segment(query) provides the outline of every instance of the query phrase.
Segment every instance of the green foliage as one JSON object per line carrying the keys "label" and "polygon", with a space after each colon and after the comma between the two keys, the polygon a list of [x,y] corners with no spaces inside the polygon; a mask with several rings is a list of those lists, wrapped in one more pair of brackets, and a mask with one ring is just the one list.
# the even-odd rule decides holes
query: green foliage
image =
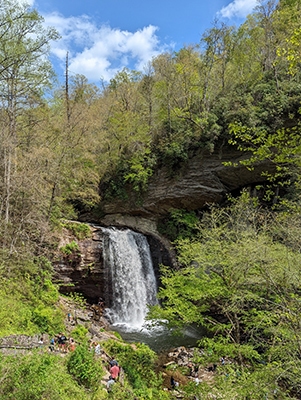
{"label": "green foliage", "polygon": [[121,162],[119,162],[115,170],[112,173],[105,175],[101,183],[101,189],[103,196],[106,201],[110,201],[117,198],[123,200],[128,200],[128,195],[124,186],[124,168]]}
{"label": "green foliage", "polygon": [[80,250],[77,242],[73,241],[70,243],[66,244],[66,245],[61,247],[60,250],[63,254],[67,255],[71,255],[79,252]]}
{"label": "green foliage", "polygon": [[53,307],[46,307],[42,305],[35,308],[32,313],[32,320],[37,327],[38,327],[40,332],[46,332],[52,335],[58,332],[62,329],[62,312],[58,310],[54,310]]}
{"label": "green foliage", "polygon": [[3,262],[2,267],[0,298],[1,307],[0,316],[1,320],[0,333],[1,336],[12,334],[30,334],[45,332],[52,334],[61,330],[63,325],[63,313],[55,306],[58,299],[58,288],[51,282],[52,270],[51,265],[48,260],[43,257],[37,257],[33,260],[29,259],[19,260],[13,258]]}
{"label": "green foliage", "polygon": [[[279,214],[274,222],[272,215],[260,209],[256,200],[251,198],[245,193],[226,208],[214,208],[203,216],[200,226],[199,235],[191,240],[183,239],[177,241],[178,256],[182,268],[176,272],[162,267],[162,286],[158,292],[163,306],[152,307],[149,317],[163,321],[167,326],[178,328],[191,324],[203,325],[212,334],[200,341],[200,346],[206,349],[201,363],[217,362],[221,356],[227,356],[234,360],[235,367],[244,378],[238,378],[241,386],[246,391],[248,385],[255,387],[255,376],[261,376],[260,386],[264,389],[266,380],[261,372],[262,362],[270,369],[275,363],[288,370],[291,361],[294,367],[279,384],[277,390],[282,393],[282,383],[292,395],[300,390],[296,381],[299,368],[299,345],[300,325],[298,321],[301,312],[300,283],[301,278],[299,266],[301,262],[299,247],[295,252],[292,243],[299,244],[299,223],[294,222],[291,233],[285,229],[278,229],[288,216]],[[284,245],[280,232],[285,232],[285,241],[290,236],[290,248]],[[275,388],[276,382],[271,380],[270,388]],[[275,229],[279,233],[275,242]],[[244,384],[239,380],[244,379]]]}
{"label": "green foliage", "polygon": [[[49,42],[58,36],[53,29],[43,29],[42,17],[34,10],[13,0],[2,0],[1,5],[0,82],[2,106],[0,137],[0,243],[0,336],[21,333],[56,332],[61,330],[62,316],[55,306],[58,296],[57,288],[52,283],[52,268],[46,257],[53,249],[51,226],[59,229],[61,218],[75,219],[81,213],[91,213],[99,201],[99,179],[103,177],[100,187],[105,203],[114,199],[139,201],[147,190],[151,177],[159,168],[173,174],[183,172],[190,157],[221,150],[226,142],[246,153],[241,163],[250,170],[259,163],[269,166],[262,179],[268,180],[266,204],[273,205],[273,213],[260,208],[259,202],[245,194],[224,208],[212,207],[198,222],[197,213],[173,209],[160,226],[161,232],[175,243],[180,270],[172,271],[162,266],[160,297],[162,306],[153,307],[150,316],[179,329],[191,323],[206,327],[210,337],[199,342],[205,352],[199,362],[217,361],[222,354],[231,358],[231,364],[216,373],[214,385],[187,385],[187,397],[236,399],[301,398],[300,379],[300,248],[301,244],[300,211],[300,102],[301,96],[300,73],[300,1],[262,2],[238,29],[217,23],[203,35],[200,46],[185,48],[176,53],[162,54],[153,59],[146,75],[127,70],[120,71],[101,92],[81,76],[74,77],[67,97],[60,90],[52,100],[44,91],[50,82],[51,68],[47,55]],[[95,390],[101,374],[95,372],[96,362],[86,348],[79,346],[79,350],[68,357],[68,368],[77,381],[91,392],[79,386],[66,371],[63,359],[41,354],[22,357],[2,357],[0,361],[1,373],[0,397],[4,399],[85,399],[95,395],[95,400],[106,398],[104,394]],[[163,399],[169,395],[160,390],[161,381],[154,372],[155,355],[143,345],[131,346],[109,341],[107,350],[119,359],[127,374],[125,386],[115,385],[111,397],[117,399]],[[74,241],[60,249],[70,263],[79,259],[79,245]],[[79,241],[89,235],[88,225],[67,223],[67,227]],[[274,184],[289,191],[287,198],[275,205]],[[86,328],[76,327],[73,336],[85,343]],[[83,306],[85,301],[75,294],[74,299]]]}
{"label": "green foliage", "polygon": [[68,295],[76,305],[82,308],[85,308],[87,303],[86,299],[85,298],[82,293],[74,292],[70,292]]}
{"label": "green foliage", "polygon": [[180,210],[174,209],[170,211],[168,216],[160,221],[158,225],[158,229],[162,235],[166,236],[169,240],[173,241],[177,239],[186,238],[192,238],[198,231],[198,219],[196,215],[192,210],[191,212],[184,210]]}
{"label": "green foliage", "polygon": [[167,140],[164,144],[160,145],[157,150],[158,154],[157,158],[162,164],[167,166],[169,170],[170,174],[174,174],[176,170],[179,170],[182,165],[188,161],[188,150],[184,143],[179,142],[175,140],[171,142]]}
{"label": "green foliage", "polygon": [[140,343],[135,344],[135,346],[110,340],[103,343],[103,346],[108,354],[118,360],[119,364],[124,370],[127,378],[133,390],[134,394],[140,398],[150,399],[155,398],[162,399],[169,398],[161,389],[161,379],[154,371],[155,367],[156,355],[149,347],[144,344]]}
{"label": "green foliage", "polygon": [[129,172],[125,173],[124,180],[125,182],[129,182],[132,184],[133,190],[137,192],[141,192],[145,191],[149,179],[153,173],[152,165],[148,161],[151,159],[148,157],[150,152],[148,150],[145,154],[141,155],[139,154],[131,159],[129,164],[130,164],[128,168]]}
{"label": "green foliage", "polygon": [[76,379],[79,384],[87,388],[95,391],[99,384],[103,373],[102,370],[101,365],[98,360],[96,360],[93,352],[89,350],[87,344],[77,346],[74,352],[72,352],[68,360],[67,365],[69,373]]}
{"label": "green foliage", "polygon": [[113,172],[108,177],[109,182],[105,182],[107,178],[103,179],[102,188],[103,193],[106,200],[110,200],[112,198],[117,198],[127,200],[130,189],[137,193],[142,194],[146,190],[148,182],[154,171],[154,167],[156,164],[156,158],[148,147],[143,147],[131,156],[121,157]]}
{"label": "green foliage", "polygon": [[[300,76],[300,71],[297,67],[299,62],[298,49],[300,45],[300,11],[297,2],[281,2],[280,8],[274,13],[270,3],[259,7],[257,17],[261,18],[261,25],[265,34],[273,29],[275,33],[274,39],[267,43],[262,43],[267,47],[272,46],[276,49],[272,59],[264,61],[268,64],[263,72],[262,78],[252,85],[249,96],[251,100],[248,109],[249,118],[241,119],[237,113],[235,118],[228,119],[230,142],[246,153],[246,158],[240,162],[250,168],[262,161],[269,160],[269,166],[266,170],[264,175],[266,179],[286,187],[294,182],[298,183],[300,175],[300,140],[299,136],[300,126],[300,86],[299,82]],[[280,80],[274,78],[275,71],[281,75]],[[268,18],[271,24],[269,28],[264,21]],[[270,69],[274,67],[274,73]]]}
{"label": "green foliage", "polygon": [[83,239],[91,237],[91,232],[90,228],[88,224],[75,222],[66,221],[62,223],[62,226],[71,231],[74,236],[79,240],[83,240]]}
{"label": "green foliage", "polygon": [[78,325],[72,330],[71,334],[73,338],[74,338],[77,343],[86,343],[87,341],[87,339],[88,329],[86,328],[82,325]]}
{"label": "green foliage", "polygon": [[120,333],[115,331],[114,330],[113,334],[117,339],[122,340],[122,337]]}
{"label": "green foliage", "polygon": [[0,363],[1,375],[0,398],[10,400],[28,400],[29,398],[33,400],[53,400],[57,399],[64,400],[86,400],[87,397],[84,391],[76,384],[68,373],[65,364],[65,360],[60,357],[55,357],[50,354],[43,354],[35,352],[31,355],[13,356],[2,357]]}
{"label": "green foliage", "polygon": [[214,396],[228,400],[236,399],[241,400],[251,399],[258,400],[272,398],[283,399],[296,399],[299,397],[291,396],[280,389],[278,385],[279,382],[279,378],[284,371],[276,365],[260,366],[254,371],[242,372],[235,367],[235,365],[228,365],[219,369],[219,370],[215,376],[214,385],[205,381],[196,386],[193,382],[183,389],[188,399],[194,396],[205,397],[203,398]]}

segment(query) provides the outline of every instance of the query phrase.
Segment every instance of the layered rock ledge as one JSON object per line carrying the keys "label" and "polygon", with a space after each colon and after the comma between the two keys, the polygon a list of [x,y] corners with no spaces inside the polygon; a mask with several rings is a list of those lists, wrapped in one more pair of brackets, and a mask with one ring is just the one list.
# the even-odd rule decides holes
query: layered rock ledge
{"label": "layered rock ledge", "polygon": [[[269,161],[258,163],[252,170],[239,163],[246,159],[246,155],[233,148],[227,147],[221,147],[211,154],[205,151],[199,152],[174,171],[170,171],[165,167],[159,170],[151,177],[147,191],[137,199],[137,194],[129,191],[127,201],[118,199],[108,202],[104,201],[101,206],[105,214],[104,223],[124,224],[131,227],[135,227],[143,231],[154,232],[157,217],[166,214],[171,208],[191,210],[201,209],[207,204],[221,202],[227,194],[240,189],[248,185],[265,182],[266,178],[261,174],[265,171],[272,172],[275,167]],[[142,218],[149,219],[148,229],[143,229]],[[133,217],[139,218],[139,224],[134,221]],[[225,165],[230,162],[234,165]]]}

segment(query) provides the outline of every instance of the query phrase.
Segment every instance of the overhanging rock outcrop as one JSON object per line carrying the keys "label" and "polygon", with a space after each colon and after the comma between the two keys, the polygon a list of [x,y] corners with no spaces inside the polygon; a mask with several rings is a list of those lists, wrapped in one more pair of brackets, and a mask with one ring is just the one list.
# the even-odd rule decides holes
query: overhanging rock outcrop
{"label": "overhanging rock outcrop", "polygon": [[[252,170],[239,163],[246,159],[246,155],[231,147],[225,147],[217,150],[212,154],[204,151],[194,155],[185,164],[173,171],[163,168],[159,170],[151,178],[147,191],[140,198],[130,190],[128,194],[128,201],[118,199],[108,202],[103,201],[102,208],[105,214],[106,223],[109,223],[111,219],[117,220],[116,215],[126,215],[156,219],[158,216],[166,214],[171,208],[193,210],[202,209],[207,203],[219,203],[224,199],[226,194],[251,184],[263,182],[267,179],[261,173],[265,171],[272,172],[275,166],[269,161],[264,161],[255,165]],[[224,164],[232,162],[231,166]]]}

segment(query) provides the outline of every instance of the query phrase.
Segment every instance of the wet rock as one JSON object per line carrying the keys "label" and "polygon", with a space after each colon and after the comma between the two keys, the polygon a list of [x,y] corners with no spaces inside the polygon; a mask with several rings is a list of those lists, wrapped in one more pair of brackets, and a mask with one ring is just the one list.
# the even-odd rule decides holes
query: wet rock
{"label": "wet rock", "polygon": [[[63,253],[58,250],[54,260],[55,282],[59,284],[61,293],[66,294],[75,292],[83,294],[90,304],[97,304],[100,298],[110,297],[110,293],[106,293],[107,287],[106,282],[107,278],[107,274],[104,267],[103,252],[103,233],[100,226],[90,224],[91,236],[83,240],[77,240],[68,230],[64,229],[57,249],[62,248],[73,241],[77,243],[79,249],[76,258],[65,257]],[[150,248],[155,274],[159,282],[159,268],[160,264],[169,265],[173,265],[173,261],[174,257],[171,252],[167,247],[168,243],[160,238],[158,234],[154,235],[148,234],[147,238]],[[90,310],[95,314],[94,310]]]}

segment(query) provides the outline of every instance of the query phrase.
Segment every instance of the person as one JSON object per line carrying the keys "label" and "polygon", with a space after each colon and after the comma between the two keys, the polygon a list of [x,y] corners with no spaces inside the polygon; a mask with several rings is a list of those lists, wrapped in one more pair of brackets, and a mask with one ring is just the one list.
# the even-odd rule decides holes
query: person
{"label": "person", "polygon": [[49,350],[52,352],[55,350],[55,340],[56,339],[52,338],[50,340]]}
{"label": "person", "polygon": [[107,382],[106,387],[108,391],[110,391],[112,387],[115,383],[115,381],[112,376],[109,376],[109,380]]}
{"label": "person", "polygon": [[179,385],[180,384],[176,381],[175,380],[173,376],[171,376],[171,380],[170,381],[172,389],[176,389]]}
{"label": "person", "polygon": [[116,365],[117,367],[118,365],[118,364],[117,360],[113,358],[113,359],[109,361],[109,363],[111,367]]}
{"label": "person", "polygon": [[117,365],[113,365],[110,369],[110,374],[115,381],[118,378],[120,370],[120,367]]}
{"label": "person", "polygon": [[44,344],[44,342],[43,337],[41,337],[38,342],[40,348],[42,348]]}
{"label": "person", "polygon": [[58,336],[58,344],[59,348],[62,352],[66,352],[67,350],[66,343],[67,339],[65,335],[62,333],[61,332]]}
{"label": "person", "polygon": [[98,306],[102,308],[104,308],[104,304],[105,304],[102,298],[100,297],[98,301]]}
{"label": "person", "polygon": [[70,338],[69,341],[69,351],[73,352],[74,350],[75,352],[76,344],[73,338]]}
{"label": "person", "polygon": [[99,343],[95,342],[94,343],[94,347],[95,345],[94,350],[96,355],[100,355],[101,353],[101,347]]}
{"label": "person", "polygon": [[215,372],[217,368],[217,364],[213,363],[215,364],[210,364],[207,369],[209,373],[210,372]]}

